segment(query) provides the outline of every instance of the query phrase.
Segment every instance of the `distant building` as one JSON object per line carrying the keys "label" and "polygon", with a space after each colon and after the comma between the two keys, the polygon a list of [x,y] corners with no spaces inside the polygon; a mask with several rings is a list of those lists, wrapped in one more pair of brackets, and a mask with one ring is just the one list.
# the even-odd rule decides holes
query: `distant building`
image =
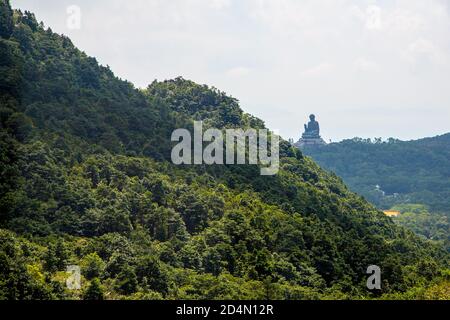
{"label": "distant building", "polygon": [[301,148],[305,146],[313,146],[324,145],[327,143],[321,138],[320,133],[320,127],[318,121],[315,120],[315,115],[311,113],[310,117],[310,121],[306,124],[304,126],[304,130],[305,130],[301,137],[294,145],[295,146],[299,148]]}
{"label": "distant building", "polygon": [[387,210],[383,211],[386,216],[392,217],[396,217],[400,215],[400,211],[392,210]]}
{"label": "distant building", "polygon": [[379,185],[376,185],[375,187],[375,191],[383,197],[387,196],[386,195],[384,191],[383,191]]}

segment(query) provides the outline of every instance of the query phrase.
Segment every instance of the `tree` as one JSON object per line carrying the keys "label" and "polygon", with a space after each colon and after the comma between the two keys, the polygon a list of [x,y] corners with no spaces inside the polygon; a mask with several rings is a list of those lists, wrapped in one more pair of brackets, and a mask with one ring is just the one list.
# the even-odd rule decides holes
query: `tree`
{"label": "tree", "polygon": [[103,300],[104,298],[104,290],[99,279],[97,278],[93,278],[88,287],[84,293],[83,298],[85,300]]}
{"label": "tree", "polygon": [[54,244],[50,244],[47,251],[45,255],[45,263],[44,265],[46,270],[51,272],[60,271],[64,271],[66,267],[68,258],[69,258],[69,253],[63,241],[60,239]]}
{"label": "tree", "polygon": [[119,275],[118,274],[117,281],[117,286],[118,290],[124,294],[131,294],[137,291],[137,289],[138,283],[136,274],[134,270],[130,267],[125,267]]}
{"label": "tree", "polygon": [[83,258],[81,262],[82,270],[83,275],[88,279],[91,279],[100,277],[103,273],[105,268],[105,264],[103,260],[100,258],[96,252],[89,254]]}
{"label": "tree", "polygon": [[54,251],[55,251],[55,256],[57,260],[57,265],[58,270],[64,270],[66,266],[68,258],[69,258],[69,253],[63,241],[61,239],[57,241]]}
{"label": "tree", "polygon": [[164,270],[162,269],[161,264],[155,257],[150,256],[146,256],[139,260],[136,270],[136,274],[141,281],[146,280],[148,287],[152,290],[154,290],[165,294],[168,291],[167,276]]}
{"label": "tree", "polygon": [[18,140],[23,141],[29,136],[33,128],[33,123],[31,119],[29,117],[22,113],[13,113],[6,122],[6,126],[10,132],[10,133],[14,135]]}
{"label": "tree", "polygon": [[10,37],[13,31],[14,26],[13,21],[13,12],[10,5],[9,0],[0,0],[0,37],[7,39]]}
{"label": "tree", "polygon": [[190,191],[185,193],[180,197],[179,202],[177,206],[178,211],[180,212],[182,217],[185,222],[187,230],[192,233],[193,232],[198,232],[202,230],[206,227],[207,223],[208,215],[208,209],[200,197],[191,191]]}

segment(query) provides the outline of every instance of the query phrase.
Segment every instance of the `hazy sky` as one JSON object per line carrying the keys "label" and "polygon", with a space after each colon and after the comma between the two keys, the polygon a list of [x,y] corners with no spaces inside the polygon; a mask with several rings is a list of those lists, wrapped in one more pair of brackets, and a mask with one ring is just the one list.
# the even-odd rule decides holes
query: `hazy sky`
{"label": "hazy sky", "polygon": [[[216,87],[239,99],[244,110],[263,119],[271,129],[278,129],[284,138],[298,138],[310,113],[315,113],[321,125],[323,138],[335,141],[356,136],[369,137],[394,137],[410,139],[450,132],[450,0],[158,0],[101,0],[97,1],[11,0],[13,7],[30,10],[56,32],[68,35],[79,48],[113,70],[119,77],[129,80],[139,87],[144,87],[155,79],[162,80],[179,76]],[[67,7],[77,5],[81,11],[81,28],[69,29]]]}

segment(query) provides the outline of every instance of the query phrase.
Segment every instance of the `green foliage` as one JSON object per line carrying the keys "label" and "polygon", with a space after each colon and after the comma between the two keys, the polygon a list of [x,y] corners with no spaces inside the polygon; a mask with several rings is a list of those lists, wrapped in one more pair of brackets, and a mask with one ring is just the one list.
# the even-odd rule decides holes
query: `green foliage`
{"label": "green foliage", "polygon": [[[0,229],[0,299],[19,300],[31,299],[36,300],[57,298],[58,292],[52,293],[52,283],[45,276],[39,258],[43,259],[41,251],[35,251],[37,249],[34,245],[24,241],[17,240],[13,233]],[[30,256],[34,250],[34,255]]]}
{"label": "green foliage", "polygon": [[85,300],[103,300],[104,298],[104,290],[98,278],[93,278],[88,287],[84,293],[83,298]]}
{"label": "green foliage", "polygon": [[85,256],[81,261],[82,272],[84,276],[88,279],[98,278],[102,276],[106,266],[105,265],[104,261],[100,258],[96,252],[94,252]]}
{"label": "green foliage", "polygon": [[[408,271],[419,273],[414,267],[423,261],[433,273],[421,275],[424,287],[447,263],[448,255],[442,248],[429,243],[398,226],[357,195],[349,191],[338,177],[322,170],[312,161],[283,141],[280,146],[280,173],[275,176],[260,176],[257,165],[227,166],[176,166],[170,163],[170,133],[177,127],[191,127],[194,119],[203,119],[206,126],[264,128],[262,121],[244,113],[236,100],[215,89],[180,78],[162,82],[154,82],[145,90],[137,90],[129,83],[116,78],[111,71],[75,48],[67,37],[56,35],[37,22],[32,13],[15,11],[15,26],[10,40],[0,40],[8,54],[2,66],[11,76],[1,91],[0,126],[0,269],[0,297],[6,299],[278,299],[303,299],[373,297],[365,288],[365,268],[375,262],[386,270],[383,294],[400,294],[408,291]],[[66,264],[80,265],[82,274],[82,291],[66,290]]]}
{"label": "green foliage", "polygon": [[2,122],[2,127],[6,127],[5,123],[8,117],[5,117],[5,113],[13,113],[18,107],[18,101],[20,99],[23,71],[23,55],[19,48],[18,43],[0,38],[0,71],[1,75],[0,80],[0,100],[3,113]]}
{"label": "green foliage", "polygon": [[392,208],[394,210],[400,211],[400,215],[392,218],[395,222],[430,240],[443,243],[448,251],[450,248],[450,236],[449,232],[450,228],[449,219],[449,213],[445,214],[437,213],[431,213],[427,207],[423,205],[413,204],[404,204],[402,205],[397,205]]}
{"label": "green foliage", "polygon": [[13,17],[12,19],[13,12],[9,3],[9,0],[0,0],[0,37],[5,38],[7,38],[6,39],[10,37],[14,27],[13,22]]}
{"label": "green foliage", "polygon": [[138,279],[143,284],[145,289],[149,289],[164,294],[168,294],[168,277],[164,268],[159,260],[153,256],[147,255],[139,258],[136,267],[136,271]]}
{"label": "green foliage", "polygon": [[125,267],[118,275],[117,280],[117,287],[118,291],[126,295],[128,295],[133,293],[137,291],[138,281],[137,282],[137,277],[133,269],[129,267]]}
{"label": "green foliage", "polygon": [[64,270],[66,266],[69,255],[68,251],[65,247],[63,242],[60,238],[56,244],[49,246],[47,253],[44,258],[46,263],[44,263],[46,271],[54,272],[58,270]]}
{"label": "green foliage", "polygon": [[[413,141],[399,141],[392,138],[386,141],[355,138],[317,148],[308,148],[303,151],[309,155],[324,168],[332,171],[342,177],[352,190],[362,195],[370,201],[381,208],[387,209],[396,204],[409,203],[420,203],[428,205],[432,211],[439,211],[450,212],[450,133],[445,135]],[[381,190],[375,189],[378,184]]]}
{"label": "green foliage", "polygon": [[450,244],[449,232],[450,196],[450,161],[450,134],[408,142],[391,139],[386,141],[355,138],[317,148],[308,148],[303,151],[309,155],[323,167],[334,172],[343,178],[352,190],[362,195],[371,202],[380,208],[387,209],[391,208],[401,212],[400,216],[392,218],[396,223],[427,239],[442,244],[449,252]]}

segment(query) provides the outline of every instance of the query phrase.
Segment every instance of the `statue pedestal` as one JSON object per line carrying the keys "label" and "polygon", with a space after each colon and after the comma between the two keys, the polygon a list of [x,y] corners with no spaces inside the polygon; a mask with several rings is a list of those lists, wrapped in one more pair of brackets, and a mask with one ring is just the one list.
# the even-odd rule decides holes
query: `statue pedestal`
{"label": "statue pedestal", "polygon": [[298,148],[302,148],[306,146],[316,146],[325,145],[326,143],[320,136],[318,137],[303,137],[299,139],[300,140],[295,143],[294,142],[294,146]]}

